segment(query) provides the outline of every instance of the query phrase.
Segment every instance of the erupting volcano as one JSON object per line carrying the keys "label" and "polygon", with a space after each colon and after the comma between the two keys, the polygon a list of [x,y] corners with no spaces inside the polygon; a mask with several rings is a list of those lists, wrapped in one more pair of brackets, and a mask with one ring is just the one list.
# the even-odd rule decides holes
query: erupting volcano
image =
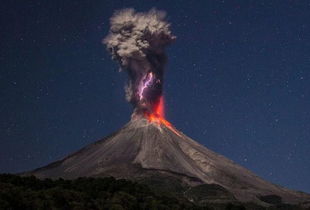
{"label": "erupting volcano", "polygon": [[160,11],[152,10],[147,13],[137,13],[132,9],[127,9],[116,12],[111,19],[111,28],[108,36],[102,42],[107,45],[107,49],[111,52],[113,58],[119,62],[121,69],[128,72],[129,78],[126,88],[126,92],[127,100],[133,104],[134,108],[134,114],[147,116],[151,115],[152,117],[157,116],[162,118],[163,98],[162,94],[163,82],[164,66],[166,62],[165,48],[177,38],[171,34],[169,23],[165,21],[165,13]]}
{"label": "erupting volcano", "polygon": [[132,9],[125,9],[115,13],[111,20],[111,29],[109,35],[103,41],[112,55],[112,58],[118,61],[122,70],[127,71],[129,76],[129,80],[126,88],[127,100],[133,104],[134,108],[133,118],[138,117],[145,117],[151,122],[159,124],[163,124],[177,134],[178,133],[164,117],[163,83],[164,66],[166,62],[165,47],[177,38],[171,34],[169,23],[165,21],[165,13],[161,11],[152,10],[147,13],[137,13]]}
{"label": "erupting volcano", "polygon": [[[136,13],[132,8],[116,12],[111,19],[111,28],[109,34],[103,42],[111,53],[113,58],[120,64],[121,70],[128,73],[129,79],[125,89],[127,99],[133,106],[134,110],[130,121],[123,128],[111,135],[86,147],[64,159],[27,173],[42,178],[54,178],[61,177],[69,179],[86,176],[97,177],[111,176],[139,181],[146,183],[156,183],[156,185],[179,186],[180,194],[190,200],[196,202],[229,202],[236,201],[257,203],[264,206],[282,203],[295,204],[310,201],[310,196],[304,193],[292,191],[265,181],[246,169],[236,164],[230,160],[208,149],[185,135],[165,119],[164,114],[163,82],[164,68],[166,61],[165,48],[176,39],[170,31],[170,25],[165,19],[165,13],[160,11],[152,10],[146,13]],[[194,196],[199,188],[199,196]]]}

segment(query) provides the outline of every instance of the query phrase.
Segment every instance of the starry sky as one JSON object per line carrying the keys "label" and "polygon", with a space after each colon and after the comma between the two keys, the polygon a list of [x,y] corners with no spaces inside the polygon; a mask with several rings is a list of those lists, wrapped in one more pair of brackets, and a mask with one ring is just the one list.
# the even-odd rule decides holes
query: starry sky
{"label": "starry sky", "polygon": [[150,0],[146,1],[98,0],[53,0],[41,1],[37,0],[21,1],[11,0],[0,5],[0,162],[0,173],[13,173],[33,169],[59,159],[107,135],[123,126],[130,118],[132,107],[125,99],[124,86],[127,74],[118,72],[118,64],[113,61],[101,42],[109,31],[109,19],[115,10],[130,7],[134,8],[138,11],[147,11],[153,7],[167,11],[169,21],[173,32],[177,37],[177,41],[166,50],[169,60],[166,68],[165,87],[166,114],[168,120],[184,133],[216,152],[221,154],[244,166],[270,182],[310,193],[310,128],[310,2],[305,0],[295,1],[251,0],[247,1],[189,0]]}

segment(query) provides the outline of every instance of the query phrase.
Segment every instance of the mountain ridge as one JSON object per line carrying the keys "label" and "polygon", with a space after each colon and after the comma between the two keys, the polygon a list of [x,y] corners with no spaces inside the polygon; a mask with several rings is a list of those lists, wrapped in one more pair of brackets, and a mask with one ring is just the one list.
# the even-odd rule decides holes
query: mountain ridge
{"label": "mountain ridge", "polygon": [[223,187],[233,194],[236,199],[242,202],[255,202],[262,205],[269,204],[262,200],[261,197],[275,195],[280,197],[281,202],[295,204],[310,201],[310,195],[300,192],[290,190],[268,182],[262,179],[247,169],[237,164],[225,157],[212,151],[188,137],[168,123],[168,125],[158,122],[151,122],[147,119],[143,117],[134,117],[123,128],[100,140],[83,148],[61,160],[52,163],[48,165],[27,173],[41,178],[56,178],[60,177],[68,179],[73,179],[79,177],[104,177],[109,176],[134,180],[143,180],[152,177],[169,177],[178,180],[182,186],[193,187],[205,184],[215,184]]}

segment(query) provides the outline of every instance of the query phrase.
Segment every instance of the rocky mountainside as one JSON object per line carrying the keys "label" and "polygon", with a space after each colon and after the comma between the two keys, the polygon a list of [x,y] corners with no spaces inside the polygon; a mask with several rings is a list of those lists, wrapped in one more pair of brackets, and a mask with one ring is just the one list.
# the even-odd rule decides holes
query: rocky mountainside
{"label": "rocky mountainside", "polygon": [[[168,187],[177,186],[170,183],[178,183],[181,187],[182,193],[191,200],[195,201],[197,197],[190,197],[198,193],[200,197],[199,201],[204,200],[203,193],[208,197],[214,200],[237,200],[243,202],[253,202],[262,205],[268,205],[276,203],[284,203],[295,204],[300,203],[309,204],[310,200],[310,195],[300,192],[293,191],[270,183],[260,178],[248,170],[236,164],[232,161],[206,148],[177,130],[169,124],[157,122],[151,122],[147,119],[143,117],[133,118],[133,119],[121,129],[113,134],[86,147],[62,160],[52,163],[46,166],[27,173],[40,178],[56,178],[61,177],[67,179],[71,179],[79,177],[103,177],[110,176],[146,182],[150,182]],[[207,193],[202,187],[207,186]]]}

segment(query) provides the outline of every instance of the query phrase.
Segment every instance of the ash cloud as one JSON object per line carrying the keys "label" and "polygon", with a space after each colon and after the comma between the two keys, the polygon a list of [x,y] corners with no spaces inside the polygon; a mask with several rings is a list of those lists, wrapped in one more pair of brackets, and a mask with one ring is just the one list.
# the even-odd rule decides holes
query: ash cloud
{"label": "ash cloud", "polygon": [[154,108],[158,103],[162,94],[163,82],[164,66],[166,62],[165,48],[177,38],[170,32],[170,24],[165,20],[166,14],[165,12],[152,9],[148,12],[143,13],[137,12],[133,9],[124,9],[122,10],[116,11],[110,20],[110,30],[108,36],[104,38],[103,42],[112,55],[112,58],[118,61],[122,70],[127,71],[129,77],[129,81],[125,88],[127,100],[133,104],[135,108],[135,112],[153,112]]}

